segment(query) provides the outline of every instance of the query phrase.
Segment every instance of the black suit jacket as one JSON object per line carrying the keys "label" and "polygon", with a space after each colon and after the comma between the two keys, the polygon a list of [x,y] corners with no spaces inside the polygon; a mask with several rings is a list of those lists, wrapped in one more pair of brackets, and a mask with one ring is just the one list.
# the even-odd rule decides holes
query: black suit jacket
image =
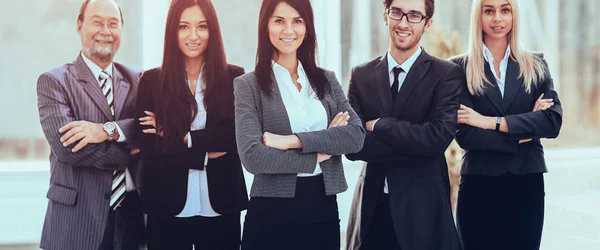
{"label": "black suit jacket", "polygon": [[[246,209],[248,200],[246,187],[236,144],[233,103],[233,79],[245,73],[243,68],[233,65],[229,65],[229,81],[223,83],[222,100],[231,103],[231,108],[226,113],[220,112],[211,112],[212,108],[208,106],[207,121],[205,129],[191,132],[192,148],[188,149],[183,143],[180,150],[175,153],[165,153],[160,150],[160,137],[157,145],[157,136],[153,134],[146,134],[141,131],[149,126],[139,126],[137,130],[137,143],[140,150],[140,173],[139,188],[144,212],[148,214],[161,215],[178,215],[184,207],[187,197],[188,175],[190,168],[207,170],[209,198],[213,209],[220,214],[234,213]],[[158,83],[159,69],[152,69],[144,73],[141,78],[136,107],[136,118],[145,117],[144,111],[154,111],[153,97],[161,93],[156,93],[156,87]],[[228,152],[224,156],[208,160],[208,165],[203,168],[206,152]]]}
{"label": "black suit jacket", "polygon": [[[504,97],[502,97],[494,76],[488,64],[485,62],[485,73],[491,85],[485,86],[485,95],[470,95],[466,83],[461,86],[462,90],[460,100],[463,105],[470,107],[482,115],[496,117],[505,117],[509,128],[509,133],[483,129],[461,124],[456,137],[457,141],[462,148],[466,150],[462,165],[461,174],[466,175],[470,174],[477,175],[499,176],[509,172],[520,175],[547,172],[542,145],[539,138],[554,138],[558,136],[562,123],[562,110],[561,103],[556,92],[553,87],[553,81],[546,66],[546,73],[543,80],[532,86],[530,94],[526,92],[523,83],[523,78],[518,78],[519,66],[511,57],[508,62],[506,74]],[[543,92],[544,98],[552,98],[555,105],[544,111],[532,112],[535,102]],[[467,56],[462,56],[451,59],[466,71]],[[534,139],[530,142],[519,144],[520,139]],[[543,59],[542,54],[537,54],[539,58]]]}
{"label": "black suit jacket", "polygon": [[[384,179],[387,175],[392,217],[397,237],[402,247],[409,249],[461,249],[451,211],[448,174],[444,152],[454,137],[457,126],[457,115],[460,87],[464,81],[464,74],[458,66],[450,62],[433,57],[423,50],[409,71],[401,87],[395,103],[392,103],[387,60],[385,56],[356,67],[352,71],[348,95],[350,103],[365,125],[367,121],[379,118],[372,133],[368,131],[361,152],[347,155],[349,160],[362,160],[367,162],[359,181],[353,203],[348,232],[349,245],[359,246],[366,233],[363,229],[368,228],[379,198],[383,191]],[[353,218],[360,218],[359,222],[352,223]]]}

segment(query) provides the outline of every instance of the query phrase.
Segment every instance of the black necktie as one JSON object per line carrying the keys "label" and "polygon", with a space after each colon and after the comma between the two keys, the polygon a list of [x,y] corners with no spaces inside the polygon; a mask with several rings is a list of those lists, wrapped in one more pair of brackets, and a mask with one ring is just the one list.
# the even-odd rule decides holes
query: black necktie
{"label": "black necktie", "polygon": [[397,96],[399,91],[399,74],[404,71],[400,66],[393,68],[394,78],[394,80],[390,90],[392,95],[392,101],[395,102]]}

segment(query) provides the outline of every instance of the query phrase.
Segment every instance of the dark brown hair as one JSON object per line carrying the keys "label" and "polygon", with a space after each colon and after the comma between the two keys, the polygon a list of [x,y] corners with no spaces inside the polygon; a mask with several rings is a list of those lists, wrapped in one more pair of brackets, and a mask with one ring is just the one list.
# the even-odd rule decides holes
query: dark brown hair
{"label": "dark brown hair", "polygon": [[[435,0],[424,0],[425,4],[425,10],[426,12],[425,14],[429,20],[430,19],[433,17],[435,9]],[[391,4],[392,4],[393,0],[383,0],[383,3],[386,9],[390,8]]]}
{"label": "dark brown hair", "polygon": [[265,94],[270,95],[272,91],[272,87],[275,81],[272,69],[272,59],[277,50],[270,41],[268,27],[269,22],[278,4],[282,2],[287,3],[297,11],[304,20],[306,27],[306,36],[297,50],[296,56],[301,63],[312,87],[320,100],[324,97],[326,89],[328,83],[323,70],[317,67],[316,60],[316,52],[317,44],[316,33],[314,25],[314,16],[311,4],[309,0],[263,0],[259,15],[258,34],[258,45],[256,58],[255,73],[259,85],[261,89]]}
{"label": "dark brown hair", "polygon": [[[204,105],[207,111],[224,112],[228,109],[227,102],[221,101],[221,91],[229,76],[223,42],[216,12],[211,0],[173,0],[168,11],[164,43],[163,63],[160,69],[158,85],[154,103],[157,127],[164,132],[163,136],[165,149],[170,149],[182,144],[183,137],[190,129],[190,125],[197,114],[198,108],[194,93],[190,91],[187,81],[187,73],[185,67],[184,56],[178,45],[179,22],[182,14],[185,9],[198,5],[206,17],[209,35],[208,43],[204,55],[204,65],[202,69],[202,80],[206,87],[204,91]],[[218,110],[208,110],[213,108]]]}

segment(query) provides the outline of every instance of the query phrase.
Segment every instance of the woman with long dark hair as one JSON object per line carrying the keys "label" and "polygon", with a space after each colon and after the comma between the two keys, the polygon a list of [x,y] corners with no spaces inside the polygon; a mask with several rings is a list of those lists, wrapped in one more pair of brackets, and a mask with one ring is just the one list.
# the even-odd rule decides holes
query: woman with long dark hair
{"label": "woman with long dark hair", "polygon": [[539,250],[542,233],[544,216],[544,175],[547,171],[541,139],[558,137],[562,123],[562,107],[546,62],[541,54],[533,53],[522,48],[518,38],[524,35],[519,25],[520,10],[516,0],[475,0],[472,7],[471,18],[470,42],[467,54],[451,59],[465,70],[467,82],[462,88],[461,105],[457,115],[459,128],[456,138],[460,146],[466,150],[462,165],[460,186],[457,205],[457,219],[465,250],[497,249]]}
{"label": "woman with long dark hair", "polygon": [[362,148],[365,132],[358,117],[349,104],[333,72],[319,68],[316,63],[316,38],[312,8],[309,0],[263,0],[260,12],[258,32],[258,45],[255,71],[236,78],[234,82],[236,133],[239,154],[245,168],[254,175],[248,211],[245,218],[242,249],[247,250],[291,249],[334,250],[340,249],[340,227],[336,195],[348,188],[343,173],[342,154],[357,152]]}
{"label": "woman with long dark hair", "polygon": [[147,223],[148,249],[201,249],[239,249],[241,232],[240,223],[240,212],[247,207],[247,194],[239,157],[236,150],[233,99],[233,79],[244,73],[243,68],[227,64],[217,16],[211,0],[173,0],[168,13],[162,66],[145,72],[140,81],[137,99],[136,113],[140,121],[137,137],[141,157],[140,190],[143,209],[148,214]]}

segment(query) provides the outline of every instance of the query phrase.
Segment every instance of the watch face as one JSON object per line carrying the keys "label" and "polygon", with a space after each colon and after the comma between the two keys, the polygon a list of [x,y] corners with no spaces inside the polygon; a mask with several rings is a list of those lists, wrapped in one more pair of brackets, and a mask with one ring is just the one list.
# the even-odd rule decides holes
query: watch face
{"label": "watch face", "polygon": [[114,131],[114,130],[116,127],[113,122],[107,122],[109,123],[105,123],[104,126],[105,131],[110,132]]}

